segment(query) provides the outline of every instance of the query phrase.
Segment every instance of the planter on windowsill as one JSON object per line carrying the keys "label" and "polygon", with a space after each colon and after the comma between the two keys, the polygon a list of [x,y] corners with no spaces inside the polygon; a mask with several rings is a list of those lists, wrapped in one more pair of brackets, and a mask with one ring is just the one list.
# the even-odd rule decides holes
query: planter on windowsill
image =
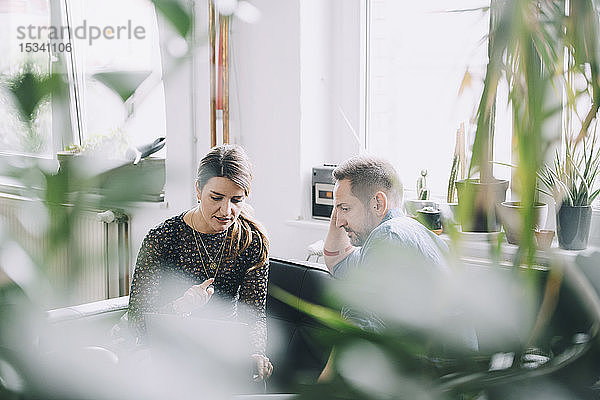
{"label": "planter on windowsill", "polygon": [[455,182],[457,190],[459,209],[459,219],[461,223],[463,232],[496,232],[500,230],[500,224],[496,214],[496,209],[499,204],[505,201],[508,184],[508,180],[495,180],[484,183],[480,182],[479,179],[466,179]]}
{"label": "planter on windowsill", "polygon": [[562,249],[571,250],[582,250],[587,247],[590,230],[592,214],[592,209],[590,205],[584,206],[573,206],[563,203],[560,207],[556,215],[557,234],[559,245]]}
{"label": "planter on windowsill", "polygon": [[438,210],[438,207],[435,201],[429,200],[411,199],[407,199],[409,200],[405,200],[403,205],[407,216],[415,218],[417,217],[417,211],[422,209],[425,207],[432,207]]}
{"label": "planter on windowsill", "polygon": [[[522,231],[523,219],[522,212],[523,208],[520,202],[507,201],[501,203],[497,210],[499,218],[503,225],[506,236],[507,242],[511,244],[519,244],[520,238]],[[536,202],[533,207],[535,218],[534,229],[538,230],[544,228],[546,224],[548,210],[548,206],[546,203]]]}
{"label": "planter on windowsill", "polygon": [[442,223],[446,231],[448,226],[455,226],[460,225],[459,213],[458,208],[458,202],[453,203],[441,202],[438,205],[439,211],[440,209]]}
{"label": "planter on windowsill", "polygon": [[[166,179],[165,162],[163,158],[146,157],[134,166],[131,161],[115,159],[106,159],[88,156],[84,154],[71,152],[59,152],[57,156],[60,169],[77,178],[80,182],[84,180],[86,185],[84,189],[88,194],[104,196],[114,201],[163,201],[164,193],[164,187]],[[76,187],[72,187],[73,191],[80,190]]]}

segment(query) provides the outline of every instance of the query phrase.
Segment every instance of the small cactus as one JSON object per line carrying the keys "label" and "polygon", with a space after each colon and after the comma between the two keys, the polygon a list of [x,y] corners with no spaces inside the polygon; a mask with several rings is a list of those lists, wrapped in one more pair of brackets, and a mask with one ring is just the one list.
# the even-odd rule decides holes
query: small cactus
{"label": "small cactus", "polygon": [[419,200],[428,200],[429,198],[429,190],[427,187],[426,177],[427,175],[427,170],[425,169],[421,171],[421,175],[417,180],[417,196]]}

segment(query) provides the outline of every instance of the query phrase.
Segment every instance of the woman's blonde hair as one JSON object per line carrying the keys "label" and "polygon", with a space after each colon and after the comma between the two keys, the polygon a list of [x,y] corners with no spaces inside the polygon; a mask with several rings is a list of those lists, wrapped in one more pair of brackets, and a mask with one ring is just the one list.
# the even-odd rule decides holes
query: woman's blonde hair
{"label": "woman's blonde hair", "polygon": [[[241,146],[225,144],[213,147],[201,160],[198,168],[196,181],[199,189],[202,190],[205,184],[213,177],[225,177],[232,181],[244,191],[245,195],[249,196],[252,177],[252,166],[246,153]],[[262,226],[253,216],[249,205],[244,204],[239,216],[234,222],[232,226],[228,248],[228,258],[234,258],[247,249],[252,241],[254,234],[258,235],[260,246],[259,262],[248,270],[250,270],[262,265],[268,261],[269,241]]]}

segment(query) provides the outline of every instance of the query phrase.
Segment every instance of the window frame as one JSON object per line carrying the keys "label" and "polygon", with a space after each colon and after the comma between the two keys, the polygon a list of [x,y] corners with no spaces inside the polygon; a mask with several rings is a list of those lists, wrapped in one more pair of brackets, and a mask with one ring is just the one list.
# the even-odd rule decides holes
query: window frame
{"label": "window frame", "polygon": [[[65,115],[70,115],[65,113],[64,104],[59,104],[56,98],[51,95],[49,100],[50,114],[51,118],[49,139],[50,141],[50,154],[39,154],[21,151],[5,150],[0,150],[0,162],[6,163],[19,162],[43,162],[46,160],[56,160],[56,153],[64,147],[63,143],[71,136],[70,124],[67,129],[63,129],[64,127]],[[62,20],[61,15],[61,2],[48,0],[49,14],[49,26],[55,27],[60,26]],[[48,52],[48,61],[50,74],[57,73],[57,68],[61,63],[61,53],[56,53]],[[59,43],[60,39],[49,39],[51,43]],[[57,136],[56,132],[63,132]],[[2,187],[7,186],[2,183]]]}
{"label": "window frame", "polygon": [[[365,59],[361,64],[365,65],[364,103],[365,139],[364,145],[365,151],[378,155],[372,148],[370,144],[374,134],[371,124],[372,100],[371,95],[371,58],[372,52],[370,36],[373,30],[371,25],[375,0],[366,0],[366,10],[363,21],[366,27],[363,34],[365,38]],[[503,84],[501,83],[495,102],[506,108],[502,113],[502,127],[508,127],[507,133],[503,135],[495,134],[493,153],[495,157],[494,161],[500,161],[496,155],[498,148],[502,148],[504,157],[501,161],[505,163],[514,163],[514,154],[512,147],[513,130],[512,123],[512,112],[505,93],[501,92]],[[508,167],[497,164],[494,167],[494,175],[499,179],[509,179],[509,188],[507,194],[507,199],[511,197],[512,170]],[[415,175],[413,180],[403,181],[404,189],[404,199],[416,197],[415,183],[419,176]],[[430,198],[435,201],[446,202],[446,186],[442,191],[440,187],[431,188]],[[472,132],[467,129],[465,133],[465,153],[469,161],[472,150]],[[448,174],[443,177],[447,180],[450,174],[452,148],[448,148],[449,162],[447,166]],[[458,126],[448,127],[448,131],[456,130]],[[398,164],[395,159],[389,159],[394,165]],[[503,145],[497,145],[500,140],[506,141]],[[480,94],[476,97],[477,105],[480,99]],[[499,118],[495,122],[497,128]],[[471,125],[477,124],[474,120]],[[389,0],[381,0],[384,2]]]}

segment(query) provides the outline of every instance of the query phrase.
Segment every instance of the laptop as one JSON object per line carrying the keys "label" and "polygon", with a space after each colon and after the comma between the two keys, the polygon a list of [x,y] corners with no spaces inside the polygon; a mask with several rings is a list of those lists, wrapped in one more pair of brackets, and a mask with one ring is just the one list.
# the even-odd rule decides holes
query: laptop
{"label": "laptop", "polygon": [[191,317],[170,314],[146,313],[145,316],[148,344],[152,360],[170,373],[180,377],[182,373],[208,385],[218,385],[228,393],[245,393],[251,383],[256,363],[251,356],[253,352],[250,343],[250,332],[248,324],[229,320],[220,320]]}
{"label": "laptop", "polygon": [[149,344],[153,345],[176,346],[190,346],[185,350],[194,351],[203,351],[214,356],[235,357],[239,355],[247,357],[252,354],[250,343],[250,332],[248,324],[236,321],[199,318],[191,316],[182,316],[173,314],[145,313],[145,318]]}

